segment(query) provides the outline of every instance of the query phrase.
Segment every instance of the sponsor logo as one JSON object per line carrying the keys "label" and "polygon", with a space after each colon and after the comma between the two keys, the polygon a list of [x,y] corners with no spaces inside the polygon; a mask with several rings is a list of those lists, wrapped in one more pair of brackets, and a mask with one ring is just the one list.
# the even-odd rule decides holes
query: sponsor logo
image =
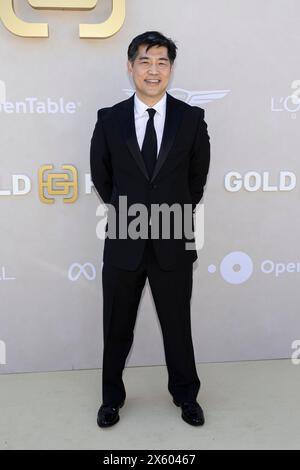
{"label": "sponsor logo", "polygon": [[[247,253],[240,251],[235,251],[227,254],[222,260],[219,266],[219,271],[223,279],[230,284],[240,284],[244,283],[250,279],[254,271],[254,264],[251,258]],[[261,261],[259,269],[261,273],[274,276],[278,278],[284,275],[296,274],[300,273],[300,262],[278,262],[268,259]],[[214,263],[208,266],[208,272],[212,274],[217,273],[217,267]]]}
{"label": "sponsor logo", "polygon": [[25,97],[17,101],[10,101],[7,99],[6,86],[5,82],[0,80],[0,113],[7,114],[20,114],[24,115],[41,114],[55,115],[60,114],[75,114],[81,106],[81,102],[69,101],[66,102],[63,97],[57,98],[53,98],[47,97],[43,99],[34,96],[32,97]]}
{"label": "sponsor logo", "polygon": [[[48,23],[28,22],[18,17],[15,11],[14,4],[14,0],[0,0],[0,19],[8,30],[14,34],[22,37],[41,38],[49,38],[49,30]],[[124,23],[125,17],[125,0],[112,0],[112,10],[110,16],[106,21],[100,23],[82,24],[79,25],[79,34],[80,38],[106,38],[111,36],[118,32]],[[95,8],[98,2],[97,0],[28,0],[30,6],[37,9],[78,10],[90,10]]]}
{"label": "sponsor logo", "polygon": [[[170,94],[176,98],[181,100],[192,106],[201,106],[207,103],[221,99],[225,97],[231,90],[212,90],[206,91],[188,90],[181,88],[172,88],[166,91]],[[135,91],[134,89],[127,89],[127,88],[122,90],[124,91],[128,97],[132,96]]]}
{"label": "sponsor logo", "polygon": [[86,279],[90,281],[94,280],[96,277],[96,271],[95,266],[91,263],[87,262],[83,264],[77,263],[79,262],[75,262],[69,267],[68,274],[68,278],[69,280],[74,282],[76,281],[82,276]]}
{"label": "sponsor logo", "polygon": [[39,196],[41,201],[46,204],[53,204],[55,201],[54,196],[63,196],[63,203],[72,203],[76,201],[78,197],[78,182],[77,169],[72,165],[61,165],[65,172],[57,172],[53,171],[54,165],[44,165],[39,168],[38,176],[39,188]]}
{"label": "sponsor logo", "polygon": [[297,113],[300,109],[300,80],[293,80],[291,87],[293,91],[289,94],[285,96],[277,97],[271,96],[271,112],[277,112],[289,113],[294,120],[297,116],[296,112]]}
{"label": "sponsor logo", "polygon": [[266,171],[262,172],[262,174],[256,171],[251,171],[247,172],[243,175],[236,171],[231,171],[225,175],[224,185],[226,190],[230,192],[237,192],[243,189],[249,192],[264,191],[268,192],[273,191],[292,191],[296,186],[297,181],[295,173],[288,171],[280,171],[278,176],[272,178],[270,172]]}

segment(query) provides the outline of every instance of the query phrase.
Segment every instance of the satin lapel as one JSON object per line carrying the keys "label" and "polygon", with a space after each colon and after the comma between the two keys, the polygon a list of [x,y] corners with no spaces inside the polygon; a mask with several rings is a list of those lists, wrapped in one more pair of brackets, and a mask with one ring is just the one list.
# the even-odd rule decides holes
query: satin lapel
{"label": "satin lapel", "polygon": [[134,94],[125,103],[126,106],[123,108],[124,112],[121,123],[124,127],[125,137],[126,143],[132,155],[140,169],[144,175],[148,180],[150,179],[148,175],[144,160],[139,147],[137,139],[135,127],[134,112]]}
{"label": "satin lapel", "polygon": [[163,164],[166,160],[169,152],[173,144],[182,115],[180,108],[180,102],[167,93],[166,114],[163,135],[159,153],[151,180],[148,175],[144,160],[139,147],[136,135],[134,116],[134,95],[124,102],[123,112],[120,121],[121,126],[123,126],[126,143],[132,155],[140,169],[146,178],[151,182],[156,178]]}
{"label": "satin lapel", "polygon": [[175,139],[178,126],[182,117],[182,114],[180,110],[180,102],[175,99],[167,93],[166,114],[163,135],[159,153],[158,156],[151,180],[151,182],[155,179],[159,172],[166,159]]}

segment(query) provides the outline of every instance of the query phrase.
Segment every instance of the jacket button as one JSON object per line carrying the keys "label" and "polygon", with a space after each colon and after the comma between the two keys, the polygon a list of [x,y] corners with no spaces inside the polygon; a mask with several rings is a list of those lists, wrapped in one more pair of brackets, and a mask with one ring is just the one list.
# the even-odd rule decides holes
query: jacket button
{"label": "jacket button", "polygon": [[157,185],[155,184],[151,184],[151,189],[156,189],[157,187]]}

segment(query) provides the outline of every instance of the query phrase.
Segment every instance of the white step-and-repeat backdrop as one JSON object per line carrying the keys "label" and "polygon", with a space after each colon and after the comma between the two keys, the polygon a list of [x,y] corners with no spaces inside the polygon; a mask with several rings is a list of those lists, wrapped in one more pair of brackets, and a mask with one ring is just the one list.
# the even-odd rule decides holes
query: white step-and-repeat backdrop
{"label": "white step-and-repeat backdrop", "polygon": [[[133,84],[126,73],[127,48],[133,37],[148,30],[157,30],[176,41],[179,51],[168,92],[190,104],[203,107],[211,141],[211,166],[204,195],[197,213],[202,239],[195,264],[192,303],[192,329],[196,362],[231,361],[286,358],[296,353],[300,343],[300,247],[299,191],[300,161],[299,157],[300,113],[299,32],[300,3],[294,0],[253,0],[187,0],[97,0],[0,0],[0,210],[0,373],[98,368],[102,365],[102,306],[101,277],[103,242],[97,236],[99,198],[90,181],[89,149],[98,109],[126,99],[133,91]],[[126,366],[165,364],[162,336],[148,282],[140,303],[133,347]]]}

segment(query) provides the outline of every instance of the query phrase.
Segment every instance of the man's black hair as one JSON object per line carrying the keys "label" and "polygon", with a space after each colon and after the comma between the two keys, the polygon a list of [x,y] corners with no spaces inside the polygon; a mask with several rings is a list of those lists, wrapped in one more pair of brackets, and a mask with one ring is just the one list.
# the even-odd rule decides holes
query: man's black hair
{"label": "man's black hair", "polygon": [[172,39],[166,37],[158,31],[148,31],[135,37],[130,44],[128,48],[128,61],[133,62],[136,58],[138,53],[138,49],[140,45],[147,45],[146,52],[150,48],[154,46],[165,46],[168,50],[168,56],[170,61],[172,65],[175,60],[177,47]]}

